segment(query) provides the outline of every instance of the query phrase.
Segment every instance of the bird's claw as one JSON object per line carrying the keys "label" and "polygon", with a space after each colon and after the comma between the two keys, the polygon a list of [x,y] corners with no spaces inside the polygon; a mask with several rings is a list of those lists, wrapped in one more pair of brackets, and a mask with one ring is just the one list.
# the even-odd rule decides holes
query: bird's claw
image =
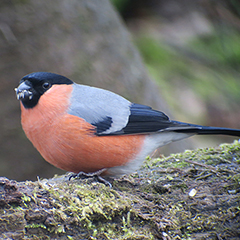
{"label": "bird's claw", "polygon": [[76,174],[74,174],[74,173],[69,176],[69,180],[71,180],[73,178],[93,178],[95,179],[99,182],[105,184],[105,185],[110,187],[111,189],[112,185],[112,184],[101,176],[100,175],[107,169],[103,169],[99,170],[95,172],[91,173],[87,173],[83,172],[82,171]]}

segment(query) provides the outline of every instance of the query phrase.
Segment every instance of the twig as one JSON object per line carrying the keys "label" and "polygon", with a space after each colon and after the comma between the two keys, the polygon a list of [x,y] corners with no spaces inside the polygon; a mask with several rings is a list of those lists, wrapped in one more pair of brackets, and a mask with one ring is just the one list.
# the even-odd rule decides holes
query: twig
{"label": "twig", "polygon": [[185,159],[184,161],[189,163],[203,167],[208,169],[217,174],[217,172],[215,168],[206,164],[201,163],[189,160],[187,160]]}

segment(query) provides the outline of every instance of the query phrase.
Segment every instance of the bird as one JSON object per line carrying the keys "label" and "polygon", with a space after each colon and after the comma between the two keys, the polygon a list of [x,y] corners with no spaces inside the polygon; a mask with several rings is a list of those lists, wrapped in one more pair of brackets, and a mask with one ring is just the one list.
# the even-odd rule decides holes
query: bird
{"label": "bird", "polygon": [[27,137],[45,160],[56,167],[76,174],[81,173],[92,175],[97,172],[102,176],[116,177],[136,171],[143,163],[146,157],[158,148],[165,145],[194,135],[215,134],[231,135],[236,137],[240,137],[240,129],[235,129],[204,126],[172,120],[163,112],[155,110],[148,106],[130,102],[123,97],[110,91],[95,87],[78,84],[66,77],[55,73],[45,72],[33,72],[23,77],[20,81],[19,86],[15,89],[17,98],[20,102],[22,127]]}

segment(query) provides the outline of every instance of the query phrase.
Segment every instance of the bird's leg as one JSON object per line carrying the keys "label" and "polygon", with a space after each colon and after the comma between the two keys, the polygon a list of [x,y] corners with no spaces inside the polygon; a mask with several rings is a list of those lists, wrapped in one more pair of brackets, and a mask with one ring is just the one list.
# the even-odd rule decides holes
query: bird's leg
{"label": "bird's leg", "polygon": [[105,169],[105,168],[92,173],[88,173],[82,172],[82,171],[76,174],[74,174],[74,173],[70,175],[69,180],[71,180],[73,178],[93,178],[97,179],[97,181],[106,185],[110,187],[111,189],[112,185],[112,184],[101,176],[101,174],[107,169]]}

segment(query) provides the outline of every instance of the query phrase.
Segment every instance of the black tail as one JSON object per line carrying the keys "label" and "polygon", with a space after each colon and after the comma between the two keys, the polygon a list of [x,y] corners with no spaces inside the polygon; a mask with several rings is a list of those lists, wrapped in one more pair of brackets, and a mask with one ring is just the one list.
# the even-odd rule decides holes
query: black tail
{"label": "black tail", "polygon": [[213,127],[204,127],[197,133],[200,134],[213,134],[217,135],[217,134],[236,136],[240,137],[240,130],[238,129],[223,128]]}
{"label": "black tail", "polygon": [[227,135],[240,137],[240,129],[223,128],[219,127],[213,127],[205,126],[190,124],[183,123],[179,122],[174,122],[180,124],[180,126],[175,129],[172,129],[173,131],[185,133],[193,133],[201,135],[211,135],[209,134],[216,135]]}

